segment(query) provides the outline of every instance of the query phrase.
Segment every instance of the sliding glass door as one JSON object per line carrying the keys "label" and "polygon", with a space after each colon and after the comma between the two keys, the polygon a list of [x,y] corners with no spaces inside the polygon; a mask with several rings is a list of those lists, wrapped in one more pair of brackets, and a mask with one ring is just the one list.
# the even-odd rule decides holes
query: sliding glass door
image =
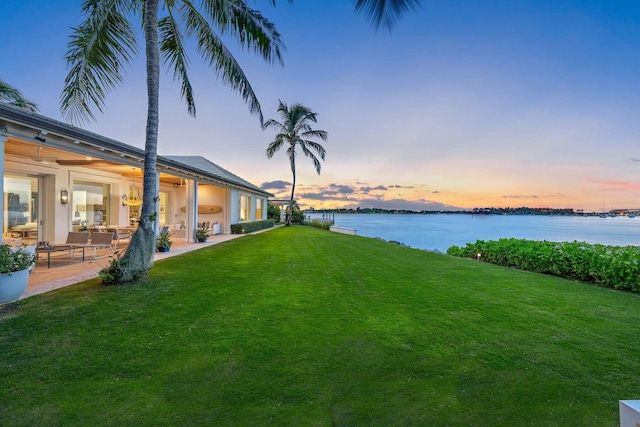
{"label": "sliding glass door", "polygon": [[3,235],[6,237],[23,239],[23,243],[36,242],[38,238],[38,192],[39,180],[35,177],[4,175],[4,224]]}
{"label": "sliding glass door", "polygon": [[108,225],[110,220],[110,204],[109,200],[110,190],[110,185],[108,184],[85,181],[74,180],[73,185],[73,193],[72,198],[73,208],[72,227],[73,231],[84,231],[96,226]]}

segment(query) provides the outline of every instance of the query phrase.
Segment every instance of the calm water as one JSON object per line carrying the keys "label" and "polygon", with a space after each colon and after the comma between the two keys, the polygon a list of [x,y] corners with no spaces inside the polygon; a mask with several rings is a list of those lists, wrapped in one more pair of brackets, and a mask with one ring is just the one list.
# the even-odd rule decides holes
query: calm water
{"label": "calm water", "polygon": [[[480,240],[492,240],[511,237],[535,240],[564,241],[580,241],[613,245],[640,245],[640,216],[635,218],[622,217],[608,218],[591,217],[533,216],[518,216],[447,214],[411,215],[393,214],[335,214],[335,225],[356,229],[358,235],[398,241],[415,248],[444,251],[452,245],[462,246],[469,242]],[[322,217],[320,213],[311,217]]]}

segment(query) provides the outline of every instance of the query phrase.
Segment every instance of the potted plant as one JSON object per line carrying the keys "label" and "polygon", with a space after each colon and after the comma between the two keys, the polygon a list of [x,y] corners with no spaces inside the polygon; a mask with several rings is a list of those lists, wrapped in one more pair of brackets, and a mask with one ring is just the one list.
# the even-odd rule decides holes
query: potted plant
{"label": "potted plant", "polygon": [[204,226],[201,226],[195,229],[195,236],[198,242],[206,242],[208,235],[208,227]]}
{"label": "potted plant", "polygon": [[172,243],[170,239],[171,235],[169,232],[160,232],[157,237],[156,242],[156,247],[159,252],[168,252],[170,248]]}
{"label": "potted plant", "polygon": [[29,271],[37,259],[36,255],[28,252],[21,248],[12,248],[8,245],[0,244],[0,303],[2,303],[15,300],[20,297],[26,288],[28,283],[28,277]]}

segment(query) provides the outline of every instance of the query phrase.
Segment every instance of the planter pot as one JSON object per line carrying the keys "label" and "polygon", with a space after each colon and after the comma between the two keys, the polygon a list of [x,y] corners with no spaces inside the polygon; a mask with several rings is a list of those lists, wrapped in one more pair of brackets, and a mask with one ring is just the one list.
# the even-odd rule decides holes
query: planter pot
{"label": "planter pot", "polygon": [[198,242],[206,242],[207,240],[206,236],[205,238],[197,238]]}
{"label": "planter pot", "polygon": [[29,275],[29,269],[9,273],[0,274],[0,304],[18,299],[26,289],[27,287]]}
{"label": "planter pot", "polygon": [[168,247],[159,247],[157,248],[158,252],[167,252],[171,249]]}

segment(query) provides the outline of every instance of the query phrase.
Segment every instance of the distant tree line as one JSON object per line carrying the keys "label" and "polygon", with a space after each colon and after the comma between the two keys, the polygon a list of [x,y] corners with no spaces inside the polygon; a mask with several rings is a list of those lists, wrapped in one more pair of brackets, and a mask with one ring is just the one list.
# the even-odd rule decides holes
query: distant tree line
{"label": "distant tree line", "polygon": [[387,209],[380,208],[347,208],[325,209],[308,210],[307,213],[330,213],[353,214],[467,214],[490,215],[552,215],[556,216],[561,215],[565,216],[580,215],[584,213],[575,211],[571,208],[533,208],[527,207],[509,208],[497,208],[493,207],[485,208],[475,208],[471,210],[462,210],[448,211],[442,210],[438,211],[428,210]]}

